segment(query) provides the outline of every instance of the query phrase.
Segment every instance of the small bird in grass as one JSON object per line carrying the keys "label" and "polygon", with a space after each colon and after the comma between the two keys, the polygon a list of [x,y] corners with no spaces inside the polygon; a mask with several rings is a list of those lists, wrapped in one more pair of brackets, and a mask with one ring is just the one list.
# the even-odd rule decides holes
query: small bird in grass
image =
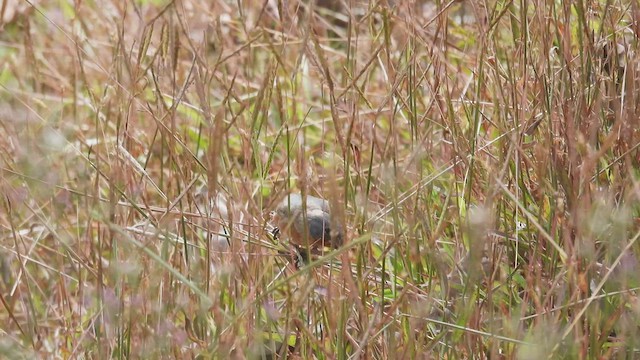
{"label": "small bird in grass", "polygon": [[303,202],[303,197],[299,194],[294,193],[287,196],[278,206],[273,219],[276,226],[288,239],[291,243],[301,248],[316,252],[326,246],[336,248],[340,247],[343,242],[343,233],[341,225],[335,221],[332,222],[329,203],[325,200],[312,196],[306,196]]}

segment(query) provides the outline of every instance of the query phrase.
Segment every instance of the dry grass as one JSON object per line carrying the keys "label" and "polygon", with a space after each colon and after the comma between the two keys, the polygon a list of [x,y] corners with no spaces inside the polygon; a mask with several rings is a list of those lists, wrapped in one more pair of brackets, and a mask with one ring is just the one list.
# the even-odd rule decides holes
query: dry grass
{"label": "dry grass", "polygon": [[[151,1],[3,1],[0,41],[0,193],[0,358],[435,358],[454,359],[635,358],[640,351],[639,261],[640,211],[639,152],[640,87],[638,45],[640,10],[636,1],[599,2],[471,1],[456,2],[368,1]],[[296,269],[285,240],[270,236],[269,213],[278,199],[291,190],[326,197],[349,232],[346,245]]]}

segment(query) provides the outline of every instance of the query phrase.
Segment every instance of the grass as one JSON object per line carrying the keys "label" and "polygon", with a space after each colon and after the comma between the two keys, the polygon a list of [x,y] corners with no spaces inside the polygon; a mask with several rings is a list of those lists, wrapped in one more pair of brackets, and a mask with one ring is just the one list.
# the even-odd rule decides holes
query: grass
{"label": "grass", "polygon": [[[629,1],[557,2],[509,1],[417,2],[403,1],[140,1],[130,2],[5,2],[2,8],[0,40],[0,194],[0,357],[13,358],[278,358],[455,359],[636,358],[640,348],[639,266],[640,208],[638,109],[638,3]],[[282,196],[291,191],[323,197],[332,204],[332,216],[348,230],[344,246],[297,265],[286,238],[274,239],[269,216]]]}

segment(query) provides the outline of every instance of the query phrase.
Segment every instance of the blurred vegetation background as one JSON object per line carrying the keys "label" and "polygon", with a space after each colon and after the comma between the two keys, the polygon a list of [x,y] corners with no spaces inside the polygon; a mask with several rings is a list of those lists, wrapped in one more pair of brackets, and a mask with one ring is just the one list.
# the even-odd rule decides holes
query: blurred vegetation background
{"label": "blurred vegetation background", "polygon": [[[4,0],[0,12],[0,358],[174,358],[557,359],[636,358],[640,350],[639,253],[639,111],[638,42],[640,11],[638,0],[548,1],[236,0],[37,1]],[[297,261],[285,237],[274,238],[269,216],[289,191],[326,198],[346,231],[345,245],[304,262]]]}

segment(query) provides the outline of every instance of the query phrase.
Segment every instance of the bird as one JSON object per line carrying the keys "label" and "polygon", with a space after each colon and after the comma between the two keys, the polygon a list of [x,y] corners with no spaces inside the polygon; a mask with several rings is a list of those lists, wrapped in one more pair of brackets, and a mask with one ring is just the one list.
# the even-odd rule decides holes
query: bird
{"label": "bird", "polygon": [[[332,221],[329,203],[325,200],[314,196],[308,196],[304,197],[297,193],[291,193],[279,204],[275,212],[273,219],[276,226],[282,234],[284,234],[293,245],[308,249],[315,252],[326,247],[339,248],[343,242],[343,235],[342,226],[336,221]],[[306,214],[302,212],[306,209]]]}

